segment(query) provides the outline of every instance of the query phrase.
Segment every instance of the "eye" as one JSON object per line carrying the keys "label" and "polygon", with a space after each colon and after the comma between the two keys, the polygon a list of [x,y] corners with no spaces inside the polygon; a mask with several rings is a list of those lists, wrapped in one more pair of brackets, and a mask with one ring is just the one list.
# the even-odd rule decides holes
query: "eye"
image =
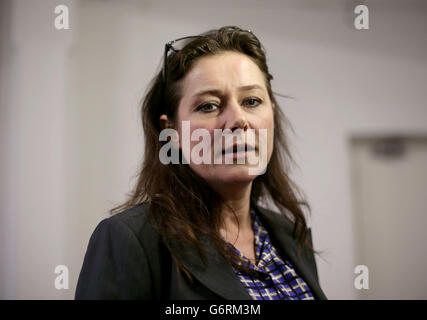
{"label": "eye", "polygon": [[219,107],[215,104],[213,103],[205,103],[196,108],[196,111],[200,111],[204,113],[208,113],[212,112],[216,110],[217,109],[214,109]]}
{"label": "eye", "polygon": [[246,105],[250,107],[256,107],[260,104],[261,104],[262,101],[260,99],[254,98],[250,98],[246,100],[245,101],[245,105]]}

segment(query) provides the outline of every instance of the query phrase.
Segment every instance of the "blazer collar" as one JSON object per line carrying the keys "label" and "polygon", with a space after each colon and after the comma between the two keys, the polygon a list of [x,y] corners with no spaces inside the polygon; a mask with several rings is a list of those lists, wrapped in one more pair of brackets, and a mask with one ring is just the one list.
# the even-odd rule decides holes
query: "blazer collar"
{"label": "blazer collar", "polygon": [[[181,242],[171,242],[170,245],[176,256],[183,264],[191,274],[207,287],[214,292],[225,299],[234,300],[250,300],[251,297],[242,284],[229,263],[218,251],[211,240],[206,235],[200,238],[206,251],[207,264],[206,269],[196,250],[188,244]],[[264,225],[268,229],[270,236],[274,241],[279,252],[283,252],[293,265],[298,275],[302,277],[309,286],[316,299],[326,299],[319,285],[314,276],[309,270],[307,264],[308,256],[297,257],[295,240],[292,237],[292,225],[287,223],[275,213],[269,210],[263,208],[251,202],[251,204],[259,214]]]}
{"label": "blazer collar", "polygon": [[207,266],[204,265],[196,249],[184,242],[169,242],[170,247],[174,252],[176,256],[179,260],[195,278],[212,291],[227,300],[250,300],[251,298],[243,286],[229,263],[218,251],[211,240],[206,236],[201,236],[199,239],[201,240],[205,250],[205,255],[207,262]]}
{"label": "blazer collar", "polygon": [[[282,253],[281,257],[289,260],[293,266],[297,274],[306,282],[315,298],[316,299],[324,300],[327,299],[320,286],[317,277],[317,270],[310,270],[310,265],[313,266],[313,262],[309,263],[314,257],[311,252],[303,250],[300,256],[297,253],[297,243],[296,239],[292,237],[293,225],[292,223],[287,221],[277,213],[256,205],[254,205],[260,214],[261,220],[263,221],[263,225],[267,228],[270,237],[277,250]],[[315,261],[314,262],[314,268],[316,268]]]}

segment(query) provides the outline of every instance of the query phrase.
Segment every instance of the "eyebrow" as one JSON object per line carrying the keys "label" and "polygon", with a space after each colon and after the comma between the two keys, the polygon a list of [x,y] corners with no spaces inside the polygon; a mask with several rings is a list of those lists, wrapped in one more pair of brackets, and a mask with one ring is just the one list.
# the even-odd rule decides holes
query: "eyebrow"
{"label": "eyebrow", "polygon": [[[204,95],[208,94],[217,95],[221,95],[221,90],[215,89],[206,89],[208,90],[203,90],[193,95],[193,97],[201,96]],[[241,86],[236,89],[239,91],[247,91],[255,89],[259,89],[261,90],[265,89],[261,86],[257,84],[255,84],[251,85]]]}

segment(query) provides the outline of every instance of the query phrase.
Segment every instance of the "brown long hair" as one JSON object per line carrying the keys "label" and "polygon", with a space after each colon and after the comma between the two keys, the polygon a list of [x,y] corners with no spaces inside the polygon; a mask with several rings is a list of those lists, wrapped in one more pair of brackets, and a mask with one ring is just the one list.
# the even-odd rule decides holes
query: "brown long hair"
{"label": "brown long hair", "polygon": [[191,281],[191,276],[184,266],[175,256],[167,244],[168,240],[183,241],[195,247],[205,265],[206,261],[205,252],[198,235],[208,235],[220,253],[238,270],[248,272],[248,266],[241,260],[220,235],[219,230],[221,222],[221,209],[226,205],[220,195],[216,192],[186,164],[162,164],[159,159],[159,152],[163,142],[158,141],[161,129],[159,119],[162,114],[167,114],[170,121],[175,124],[176,112],[181,98],[180,81],[186,74],[195,60],[203,56],[220,54],[225,51],[239,52],[251,58],[265,75],[265,80],[271,102],[276,106],[273,111],[274,117],[274,142],[272,155],[264,174],[256,177],[253,182],[250,200],[255,204],[269,196],[285,219],[291,220],[294,226],[293,235],[298,241],[298,251],[305,247],[313,251],[308,240],[308,231],[305,217],[301,207],[305,206],[310,209],[308,203],[299,199],[300,191],[287,174],[293,161],[289,149],[283,125],[291,129],[290,124],[278,105],[271,88],[272,76],[269,72],[264,48],[254,34],[236,27],[228,26],[202,33],[200,37],[189,39],[181,50],[168,55],[166,62],[166,83],[162,77],[162,70],[157,74],[150,84],[142,103],[141,113],[143,127],[145,134],[145,146],[144,159],[139,174],[137,183],[128,200],[123,204],[110,210],[112,214],[120,212],[145,202],[149,202],[148,219],[162,237],[178,267],[178,271],[183,271]]}

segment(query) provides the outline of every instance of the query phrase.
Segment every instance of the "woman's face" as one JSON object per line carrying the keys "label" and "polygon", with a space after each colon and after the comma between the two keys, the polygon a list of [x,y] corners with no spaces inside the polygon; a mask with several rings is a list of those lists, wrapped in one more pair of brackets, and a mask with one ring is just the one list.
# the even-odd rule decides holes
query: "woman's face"
{"label": "woman's face", "polygon": [[[177,113],[177,129],[180,139],[180,146],[191,168],[212,186],[219,188],[226,185],[250,183],[256,178],[255,169],[261,165],[265,167],[271,157],[273,148],[274,130],[273,107],[266,88],[264,75],[255,63],[246,55],[234,52],[225,52],[218,55],[208,56],[197,59],[181,82],[181,98]],[[183,148],[186,126],[189,130],[190,135],[197,129],[204,128],[208,134],[210,163],[203,162],[199,164],[193,160],[189,153],[196,145],[205,146],[207,141],[200,138],[189,143],[190,148]],[[234,153],[227,150],[228,161],[234,156],[230,163],[226,163],[224,150],[229,144],[224,137],[238,135],[241,139],[232,141],[242,146],[242,141],[254,146],[254,151]],[[250,155],[256,157],[264,156],[264,163],[249,164],[246,159]],[[202,148],[199,155],[204,156],[207,149]],[[238,158],[243,158],[244,164],[239,163]],[[260,136],[259,129],[263,129],[264,134]],[[219,132],[223,135],[221,143]],[[254,143],[250,143],[250,138],[254,139]]]}

